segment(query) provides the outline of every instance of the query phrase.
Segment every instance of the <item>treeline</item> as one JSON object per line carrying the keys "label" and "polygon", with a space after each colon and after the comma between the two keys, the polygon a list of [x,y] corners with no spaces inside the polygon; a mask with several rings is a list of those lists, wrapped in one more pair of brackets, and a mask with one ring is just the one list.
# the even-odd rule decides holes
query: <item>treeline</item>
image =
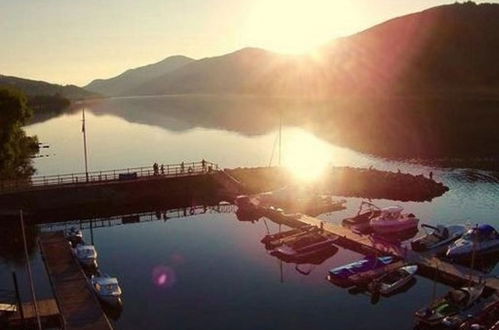
{"label": "treeline", "polygon": [[31,157],[38,152],[38,142],[37,137],[31,137],[27,136],[22,128],[33,114],[33,110],[29,106],[28,99],[25,94],[18,90],[11,88],[0,87],[0,179],[13,179],[28,178],[36,171],[32,165]]}

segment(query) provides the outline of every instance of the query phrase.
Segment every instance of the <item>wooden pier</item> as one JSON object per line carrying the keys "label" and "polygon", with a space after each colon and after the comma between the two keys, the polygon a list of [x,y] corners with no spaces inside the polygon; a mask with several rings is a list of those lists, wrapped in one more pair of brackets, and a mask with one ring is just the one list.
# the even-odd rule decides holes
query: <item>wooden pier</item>
{"label": "wooden pier", "polygon": [[485,280],[488,288],[499,292],[499,279],[494,276],[437,258],[436,255],[439,251],[416,252],[397,243],[389,241],[369,235],[363,235],[352,232],[350,229],[315,218],[305,215],[287,215],[272,209],[265,208],[261,210],[264,216],[277,223],[283,224],[293,228],[297,228],[306,225],[313,225],[319,227],[328,232],[338,236],[338,240],[334,243],[349,249],[364,254],[387,255],[392,255],[401,259],[407,264],[417,264],[420,270],[420,274],[427,277],[447,284],[453,286],[460,286]]}
{"label": "wooden pier", "polygon": [[[62,321],[60,317],[60,313],[55,299],[44,299],[37,302],[38,317],[39,315],[43,327],[52,328],[60,328],[62,325]],[[21,309],[22,307],[24,318],[24,326],[20,311],[16,311],[8,320],[8,324],[9,328],[16,328],[23,329],[25,324],[29,328],[36,328],[37,317],[32,302],[27,302],[22,304]]]}
{"label": "wooden pier", "polygon": [[55,232],[53,233],[42,233],[39,240],[40,249],[46,268],[48,275],[62,320],[64,329],[75,329],[82,330],[86,329],[103,330],[112,329],[111,324],[101,308],[100,304],[89,283],[80,265],[73,255],[69,245],[62,232]]}

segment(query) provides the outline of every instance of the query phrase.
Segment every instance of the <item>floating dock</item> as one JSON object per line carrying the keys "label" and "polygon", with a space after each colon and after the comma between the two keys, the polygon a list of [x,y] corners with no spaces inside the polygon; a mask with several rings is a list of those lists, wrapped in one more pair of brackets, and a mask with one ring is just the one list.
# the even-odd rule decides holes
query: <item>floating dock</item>
{"label": "floating dock", "polygon": [[297,228],[306,225],[313,225],[319,227],[328,232],[338,236],[338,240],[334,243],[346,248],[364,254],[387,255],[392,255],[401,259],[407,264],[417,264],[420,268],[420,274],[427,277],[454,286],[460,286],[485,280],[487,287],[495,291],[499,291],[499,279],[494,276],[440,259],[435,256],[439,251],[416,252],[399,244],[369,235],[363,235],[352,232],[350,229],[315,218],[305,215],[287,215],[273,209],[265,208],[260,210],[264,216],[277,223],[283,224],[293,228]]}
{"label": "floating dock", "polygon": [[102,309],[99,302],[90,285],[79,263],[74,257],[69,244],[65,238],[63,232],[54,232],[52,233],[42,233],[39,240],[39,244],[41,252],[61,317],[64,329],[74,329],[83,330],[87,329],[102,330],[107,330],[113,328]]}
{"label": "floating dock", "polygon": [[[43,327],[52,328],[57,328],[62,327],[62,321],[60,315],[59,309],[55,300],[56,299],[44,299],[37,301],[37,310]],[[25,324],[29,328],[36,328],[37,318],[32,302],[27,302],[22,304],[22,308],[24,316],[24,326],[20,311],[16,311],[8,320],[8,324],[9,328],[16,328],[23,329]]]}

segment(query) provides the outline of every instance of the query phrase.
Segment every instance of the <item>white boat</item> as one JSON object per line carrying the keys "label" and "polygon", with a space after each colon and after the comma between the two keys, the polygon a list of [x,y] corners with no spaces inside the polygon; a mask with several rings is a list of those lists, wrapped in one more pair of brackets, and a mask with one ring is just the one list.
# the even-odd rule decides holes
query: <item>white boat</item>
{"label": "white boat", "polygon": [[404,266],[383,275],[373,281],[369,283],[368,288],[371,292],[378,292],[383,295],[387,295],[399,289],[408,283],[415,275],[418,269],[418,265],[407,265],[409,266]]}
{"label": "white boat", "polygon": [[488,252],[493,252],[499,250],[499,235],[495,229],[491,226],[486,224],[482,224],[468,230],[464,235],[449,246],[446,253],[447,257],[454,258],[465,257],[470,256],[474,253],[480,254]]}
{"label": "white boat", "polygon": [[89,267],[97,267],[97,252],[94,246],[92,245],[86,245],[80,244],[79,246],[78,244],[74,250],[74,253],[79,262],[83,265]]}
{"label": "white boat", "polygon": [[370,220],[370,225],[374,232],[381,234],[393,234],[402,232],[406,232],[412,230],[417,230],[417,227],[419,220],[414,214],[410,213],[403,213],[403,208],[399,206],[393,206],[381,209],[381,214],[377,217]]}
{"label": "white boat", "polygon": [[121,305],[121,297],[122,291],[119,285],[117,278],[105,274],[100,276],[91,276],[91,282],[92,286],[97,295],[100,300],[112,306]]}
{"label": "white boat", "polygon": [[70,241],[73,246],[77,246],[75,245],[80,244],[83,242],[83,232],[75,227],[71,227],[70,229],[66,231],[65,236],[68,241]]}
{"label": "white boat", "polygon": [[[434,226],[423,224],[421,227],[425,229],[426,233],[425,235],[417,238],[411,242],[411,246],[413,250],[418,251],[425,251],[433,249],[447,245],[460,238],[467,231],[467,227],[463,225],[451,225],[447,226],[441,225]],[[429,231],[426,231],[428,227]]]}
{"label": "white boat", "polygon": [[415,313],[415,316],[419,323],[434,326],[441,324],[444,320],[444,319],[465,311],[469,309],[481,296],[485,287],[485,283],[481,283],[474,286],[460,288],[460,289],[451,290],[446,296],[437,299],[428,307],[422,308]]}

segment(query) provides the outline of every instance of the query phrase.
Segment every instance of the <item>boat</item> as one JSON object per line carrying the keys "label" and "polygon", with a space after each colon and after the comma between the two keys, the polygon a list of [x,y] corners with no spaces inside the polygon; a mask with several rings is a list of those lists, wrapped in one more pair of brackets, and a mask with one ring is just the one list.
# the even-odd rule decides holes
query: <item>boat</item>
{"label": "boat", "polygon": [[369,226],[370,220],[374,218],[380,216],[381,212],[380,208],[370,202],[362,201],[359,207],[359,209],[356,215],[352,217],[343,219],[342,221],[342,225],[349,228],[361,226],[365,225]]}
{"label": "boat", "polygon": [[261,239],[261,243],[267,244],[268,243],[272,241],[277,240],[297,234],[303,233],[305,231],[309,228],[314,227],[310,225],[306,225],[301,227],[294,229],[274,234],[270,234],[265,236]]}
{"label": "boat", "polygon": [[301,236],[295,240],[284,244],[272,250],[270,253],[275,256],[287,262],[301,263],[302,261],[307,259],[312,256],[316,255],[324,250],[330,249],[333,245],[333,242],[337,240],[339,236],[316,232],[312,232],[307,235]]}
{"label": "boat", "polygon": [[409,266],[404,266],[389,272],[381,276],[373,281],[369,283],[368,287],[369,291],[373,292],[378,292],[383,295],[387,295],[406,285],[415,275],[418,269],[418,265],[407,265]]}
{"label": "boat", "polygon": [[465,287],[453,290],[450,291],[446,296],[436,299],[430,306],[422,308],[415,313],[416,320],[421,324],[433,326],[442,325],[445,318],[451,317],[468,309],[479,299],[483,292],[485,287],[485,283],[481,283],[474,286]]}
{"label": "boat", "polygon": [[76,246],[77,247],[73,249],[75,255],[78,260],[83,266],[90,267],[97,267],[97,252],[94,246],[90,245],[81,244]]}
{"label": "boat", "polygon": [[90,280],[93,288],[96,293],[98,298],[103,302],[112,306],[116,306],[122,304],[121,297],[122,291],[119,285],[117,278],[110,276],[106,274],[102,274],[104,275],[92,276]]}
{"label": "boat", "polygon": [[370,220],[370,224],[372,229],[375,233],[382,234],[393,234],[397,233],[410,231],[417,230],[419,219],[415,217],[415,215],[411,213],[407,214],[403,213],[403,208],[399,206],[392,206],[385,208],[381,209],[381,214],[377,217]]}
{"label": "boat", "polygon": [[352,286],[354,284],[351,279],[352,277],[361,273],[381,268],[391,264],[395,262],[396,258],[392,256],[382,256],[378,257],[374,256],[366,256],[366,257],[355,262],[349,264],[334,268],[329,270],[328,276],[328,280],[337,285],[344,287]]}
{"label": "boat", "polygon": [[442,323],[448,328],[458,328],[462,330],[481,329],[490,329],[496,321],[499,321],[499,301],[497,295],[489,297],[492,298],[484,303],[476,304],[468,311],[454,316],[445,317]]}
{"label": "boat", "polygon": [[426,227],[428,230],[425,235],[417,238],[411,242],[411,246],[414,251],[425,251],[433,249],[447,245],[453,242],[461,237],[467,231],[467,227],[463,225],[451,225],[447,226],[441,225],[433,226],[426,224],[422,224],[421,226],[426,232]]}
{"label": "boat", "polygon": [[449,246],[445,255],[450,258],[457,258],[470,256],[474,253],[480,254],[498,251],[499,249],[499,235],[495,229],[491,226],[486,224],[481,224],[468,230],[464,235]]}
{"label": "boat", "polygon": [[82,231],[78,229],[75,227],[71,227],[65,234],[66,239],[74,246],[83,243],[83,236]]}
{"label": "boat", "polygon": [[298,230],[292,230],[287,232],[283,232],[282,234],[286,233],[288,234],[282,235],[276,234],[277,238],[270,240],[266,240],[265,246],[268,250],[272,250],[276,248],[285,244],[290,244],[298,240],[303,237],[312,233],[319,230],[319,228],[315,226],[307,226],[301,228]]}

